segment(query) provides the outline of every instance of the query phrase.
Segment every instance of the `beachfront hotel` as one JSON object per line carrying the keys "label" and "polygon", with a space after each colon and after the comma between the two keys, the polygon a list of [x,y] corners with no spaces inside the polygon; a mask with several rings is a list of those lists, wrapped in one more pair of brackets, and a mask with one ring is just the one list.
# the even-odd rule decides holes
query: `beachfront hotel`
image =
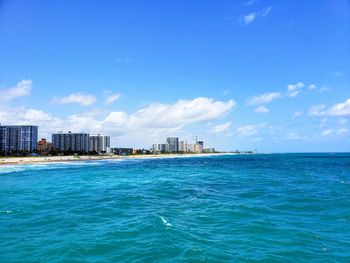
{"label": "beachfront hotel", "polygon": [[0,125],[0,152],[6,153],[20,151],[26,151],[31,152],[37,149],[38,131],[38,126],[26,125],[6,125],[4,126]]}
{"label": "beachfront hotel", "polygon": [[60,132],[58,133],[52,134],[52,139],[53,149],[56,150],[62,151],[81,152],[89,152],[89,134],[87,133],[73,133],[69,131],[68,133],[64,133]]}

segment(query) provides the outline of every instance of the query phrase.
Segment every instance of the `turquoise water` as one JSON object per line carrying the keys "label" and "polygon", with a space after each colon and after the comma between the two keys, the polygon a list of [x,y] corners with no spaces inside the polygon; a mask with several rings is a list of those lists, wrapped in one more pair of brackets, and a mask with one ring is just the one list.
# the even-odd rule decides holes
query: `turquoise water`
{"label": "turquoise water", "polygon": [[350,262],[350,154],[275,154],[271,155],[258,155],[159,159],[85,162],[0,167],[0,262],[198,262]]}

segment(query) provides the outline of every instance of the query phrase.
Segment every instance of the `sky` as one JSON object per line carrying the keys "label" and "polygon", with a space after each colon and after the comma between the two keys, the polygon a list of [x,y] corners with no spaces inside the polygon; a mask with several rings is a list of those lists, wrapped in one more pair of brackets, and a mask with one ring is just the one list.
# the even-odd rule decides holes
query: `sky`
{"label": "sky", "polygon": [[0,124],[30,124],[39,126],[39,136],[51,139],[51,134],[59,131],[85,132],[110,135],[112,147],[133,147],[150,148],[153,143],[163,143],[168,136],[177,136],[191,144],[195,137],[204,141],[205,147],[214,147],[219,150],[257,150],[261,152],[295,152],[350,151],[350,0],[297,1],[293,0],[278,1],[248,0],[235,1],[179,0],[82,1],[0,0]]}

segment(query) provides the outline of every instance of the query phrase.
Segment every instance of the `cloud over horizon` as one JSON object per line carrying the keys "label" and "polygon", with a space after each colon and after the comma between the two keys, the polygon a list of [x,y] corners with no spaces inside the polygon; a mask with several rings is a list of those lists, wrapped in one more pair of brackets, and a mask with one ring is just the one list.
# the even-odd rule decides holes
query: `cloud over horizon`
{"label": "cloud over horizon", "polygon": [[18,82],[16,86],[0,90],[0,101],[2,100],[7,101],[20,97],[26,96],[30,94],[32,86],[32,82],[29,78],[28,80],[22,80],[19,82]]}
{"label": "cloud over horizon", "polygon": [[97,133],[107,133],[116,138],[133,139],[140,141],[146,141],[153,140],[161,135],[166,136],[172,133],[178,132],[187,125],[218,119],[223,117],[233,109],[236,105],[235,100],[223,101],[218,101],[211,98],[201,97],[190,100],[179,100],[172,104],[151,104],[131,114],[121,111],[113,111],[108,113],[94,112],[95,111],[78,114],[73,114],[66,117],[57,118],[48,113],[35,109],[26,109],[22,107],[14,108],[11,111],[7,108],[0,108],[0,122],[11,124],[25,124],[40,125],[39,130],[41,135],[49,136],[53,133],[62,130],[67,131]]}

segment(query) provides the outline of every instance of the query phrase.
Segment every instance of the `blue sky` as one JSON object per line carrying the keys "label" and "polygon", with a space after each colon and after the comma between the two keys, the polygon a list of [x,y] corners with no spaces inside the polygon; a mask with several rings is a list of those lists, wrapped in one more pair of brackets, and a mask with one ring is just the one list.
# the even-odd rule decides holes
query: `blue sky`
{"label": "blue sky", "polygon": [[327,151],[350,151],[350,0],[299,1],[266,1],[260,0],[218,1],[38,1],[1,0],[0,5],[0,122],[4,124],[27,123],[39,125],[40,136],[50,138],[51,132],[71,130],[110,134],[113,146],[149,147],[153,143],[163,142],[167,136],[176,135],[191,142],[194,135],[204,140],[206,146],[212,146],[222,150],[257,149],[262,152]]}

